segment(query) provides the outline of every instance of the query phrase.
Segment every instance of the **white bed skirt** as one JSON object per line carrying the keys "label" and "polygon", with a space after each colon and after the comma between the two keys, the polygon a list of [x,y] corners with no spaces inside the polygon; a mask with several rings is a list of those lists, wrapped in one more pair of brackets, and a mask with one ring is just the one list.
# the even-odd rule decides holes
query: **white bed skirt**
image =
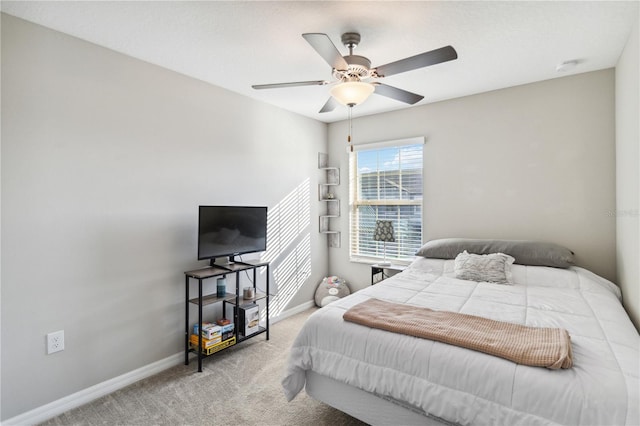
{"label": "white bed skirt", "polygon": [[368,424],[376,426],[397,425],[409,425],[431,426],[454,425],[436,417],[426,415],[423,411],[416,408],[407,407],[396,402],[386,399],[319,374],[311,370],[307,370],[305,390],[308,395],[356,418]]}

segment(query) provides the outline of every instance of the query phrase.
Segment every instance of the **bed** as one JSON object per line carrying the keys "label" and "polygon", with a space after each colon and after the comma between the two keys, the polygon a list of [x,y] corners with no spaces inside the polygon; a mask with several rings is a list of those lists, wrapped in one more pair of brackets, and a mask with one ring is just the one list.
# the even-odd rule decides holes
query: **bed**
{"label": "bed", "polygon": [[[572,258],[561,259],[569,251],[561,247],[542,246],[534,242],[455,240],[438,240],[421,253],[402,273],[325,306],[310,316],[293,343],[282,384],[286,396],[290,401],[304,388],[311,397],[325,402],[369,424],[540,425],[640,425],[639,335],[622,307],[620,289],[609,281],[583,268],[571,265]],[[471,349],[356,324],[342,319],[345,312],[370,299],[459,313],[528,326],[566,329],[570,335],[573,363],[572,368],[556,369],[528,366]],[[459,256],[466,251],[479,258],[499,252],[514,259],[505,266],[509,282],[502,283],[460,278]]]}

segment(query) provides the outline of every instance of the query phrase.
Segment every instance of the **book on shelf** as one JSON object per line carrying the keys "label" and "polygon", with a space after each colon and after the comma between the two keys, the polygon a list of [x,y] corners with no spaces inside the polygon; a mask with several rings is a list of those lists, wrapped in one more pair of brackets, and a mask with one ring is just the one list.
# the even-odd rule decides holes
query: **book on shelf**
{"label": "book on shelf", "polygon": [[[202,338],[202,344],[203,348],[209,348],[222,341],[222,336],[218,336],[218,337],[211,339]],[[198,336],[193,334],[190,337],[190,342],[193,346],[197,347],[199,345]]]}
{"label": "book on shelf", "polygon": [[[210,355],[228,347],[236,344],[236,340],[235,336],[225,340],[223,340],[209,347],[203,347],[200,351],[205,355]],[[197,351],[198,347],[197,338],[198,336],[192,334],[192,341],[195,336],[195,343],[191,342],[191,348]]]}

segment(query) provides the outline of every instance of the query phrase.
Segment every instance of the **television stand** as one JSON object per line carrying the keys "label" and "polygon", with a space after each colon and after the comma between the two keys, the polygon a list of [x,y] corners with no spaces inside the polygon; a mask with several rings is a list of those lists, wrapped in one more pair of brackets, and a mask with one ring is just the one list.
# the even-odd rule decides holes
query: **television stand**
{"label": "television stand", "polygon": [[[185,365],[189,365],[189,353],[197,353],[198,372],[202,372],[202,360],[206,357],[243,341],[264,333],[266,334],[266,340],[269,340],[269,304],[270,300],[269,279],[269,262],[250,263],[246,261],[214,266],[185,272]],[[235,324],[233,337],[224,341],[210,349],[203,349],[202,333],[199,333],[195,338],[195,344],[191,344],[190,340],[192,332],[190,325],[189,304],[197,306],[197,318],[198,330],[202,331],[203,317],[203,307],[215,304],[222,303],[222,316],[227,314],[227,305],[233,306],[233,323]],[[260,302],[265,307],[264,325],[259,324],[256,330],[247,335],[245,330],[240,328],[241,320],[239,312],[244,304],[251,303],[256,304]],[[204,295],[203,290],[203,280],[225,277],[229,275],[235,283],[227,288],[232,290],[221,297],[217,296],[216,289]],[[251,273],[252,277],[251,281],[254,292],[250,299],[244,299],[241,289],[241,273]],[[197,297],[190,296],[190,279],[197,280],[198,284]],[[265,285],[265,292],[258,291],[257,281],[259,269],[264,271],[261,275]],[[214,319],[208,319],[211,323]]]}

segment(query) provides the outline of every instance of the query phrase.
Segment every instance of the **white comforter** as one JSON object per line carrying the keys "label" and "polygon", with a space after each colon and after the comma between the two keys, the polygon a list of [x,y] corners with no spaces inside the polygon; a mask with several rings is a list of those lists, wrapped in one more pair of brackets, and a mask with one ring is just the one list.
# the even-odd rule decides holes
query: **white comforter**
{"label": "white comforter", "polygon": [[[460,280],[453,277],[453,260],[419,258],[403,273],[332,303],[314,313],[308,320],[293,344],[283,384],[286,396],[290,401],[304,388],[306,369],[376,394],[405,402],[447,421],[464,425],[536,425],[540,424],[591,425],[640,425],[639,360],[640,338],[621,305],[619,289],[612,283],[582,268],[559,269],[548,267],[513,265],[514,286]],[[459,347],[371,328],[343,321],[341,316],[348,308],[371,297],[389,301],[470,314],[531,326],[566,328],[570,334],[573,348],[574,367],[565,371],[518,365],[510,361]]]}

